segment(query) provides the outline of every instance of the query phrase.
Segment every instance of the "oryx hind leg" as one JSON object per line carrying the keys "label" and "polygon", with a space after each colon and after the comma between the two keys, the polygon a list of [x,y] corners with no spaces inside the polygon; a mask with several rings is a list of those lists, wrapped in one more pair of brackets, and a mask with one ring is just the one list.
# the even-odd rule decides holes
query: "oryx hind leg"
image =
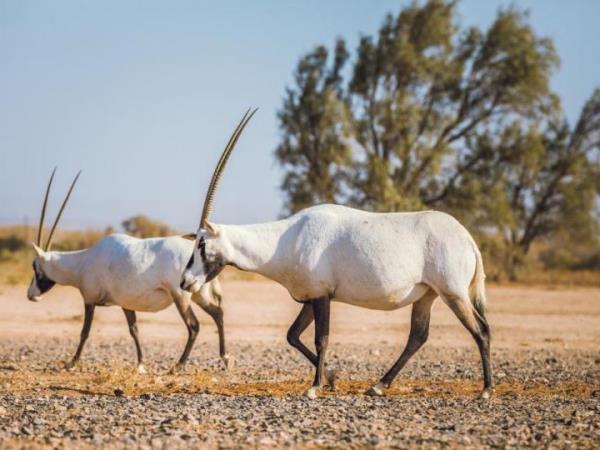
{"label": "oryx hind leg", "polygon": [[458,295],[447,293],[441,293],[441,297],[450,308],[473,337],[478,347],[480,354],[482,363],[484,387],[480,397],[486,399],[490,397],[493,386],[490,351],[490,345],[491,335],[489,325],[485,317],[476,310],[469,298],[468,293]]}
{"label": "oryx hind leg", "polygon": [[219,342],[219,351],[220,357],[224,364],[226,369],[230,369],[234,363],[233,358],[227,353],[226,348],[224,328],[224,314],[222,306],[222,291],[216,278],[209,285],[204,285],[200,291],[192,296],[192,301],[202,308],[214,321],[217,327]]}
{"label": "oryx hind leg", "polygon": [[389,388],[393,381],[412,356],[424,345],[428,338],[430,321],[431,309],[438,295],[433,289],[429,289],[421,298],[412,305],[411,320],[411,327],[407,343],[400,357],[376,385],[372,386],[365,394],[379,396],[383,395],[385,389]]}
{"label": "oryx hind leg", "polygon": [[183,352],[178,362],[171,372],[174,372],[183,367],[186,363],[199,331],[199,323],[192,309],[191,305],[190,296],[184,294],[182,295],[173,295],[174,302],[186,326],[188,333],[188,338]]}
{"label": "oryx hind leg", "polygon": [[146,372],[145,368],[143,364],[143,356],[141,346],[139,339],[136,314],[135,311],[123,308],[124,313],[128,324],[130,334],[134,341],[136,349],[138,366],[137,364],[137,370],[139,374],[145,374]]}

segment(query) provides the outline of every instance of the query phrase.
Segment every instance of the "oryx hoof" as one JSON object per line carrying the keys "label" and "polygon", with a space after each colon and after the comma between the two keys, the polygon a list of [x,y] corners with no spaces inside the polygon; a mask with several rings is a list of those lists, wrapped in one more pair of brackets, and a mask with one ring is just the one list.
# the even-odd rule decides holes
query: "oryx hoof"
{"label": "oryx hoof", "polygon": [[381,383],[376,383],[378,384],[374,385],[368,389],[365,393],[365,395],[374,396],[380,396],[378,397],[384,396],[384,392],[385,386]]}
{"label": "oryx hoof", "polygon": [[185,366],[185,364],[181,364],[179,363],[172,367],[168,373],[170,375],[174,375],[183,373]]}
{"label": "oryx hoof", "polygon": [[491,388],[486,388],[480,393],[478,398],[482,400],[488,400],[491,398],[492,390]]}
{"label": "oryx hoof", "polygon": [[64,367],[66,370],[70,370],[69,371],[74,369],[78,362],[77,360],[72,360],[68,362],[67,362]]}
{"label": "oryx hoof", "polygon": [[146,374],[147,372],[143,364],[139,364],[137,367],[137,373],[141,375]]}
{"label": "oryx hoof", "polygon": [[335,391],[336,388],[337,370],[331,369],[327,369],[325,372],[326,381],[328,386],[331,391]]}
{"label": "oryx hoof", "polygon": [[313,386],[306,390],[304,395],[308,398],[311,399],[316,399],[317,397],[317,392],[318,392],[320,388],[316,386]]}
{"label": "oryx hoof", "polygon": [[225,370],[229,370],[233,368],[235,365],[235,358],[232,356],[226,353],[221,358],[224,364],[225,368]]}

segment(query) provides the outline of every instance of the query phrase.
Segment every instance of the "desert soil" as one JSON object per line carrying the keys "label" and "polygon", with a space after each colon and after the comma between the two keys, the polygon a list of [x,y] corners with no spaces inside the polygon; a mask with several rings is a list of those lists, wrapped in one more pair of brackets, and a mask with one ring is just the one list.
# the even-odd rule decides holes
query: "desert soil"
{"label": "desert soil", "polygon": [[[301,355],[286,344],[285,333],[300,308],[281,287],[266,281],[229,281],[224,283],[227,339],[230,353],[235,357],[235,367],[225,372],[218,357],[216,329],[208,316],[196,309],[202,327],[187,370],[172,376],[167,373],[181,353],[187,334],[174,307],[155,314],[138,314],[148,374],[135,373],[135,352],[122,311],[116,307],[99,309],[80,365],[70,372],[62,368],[77,346],[82,318],[82,302],[74,289],[55,288],[39,303],[27,302],[24,287],[0,287],[0,448],[103,448],[262,447],[495,448],[599,448],[600,440],[600,289],[551,289],[489,286],[488,316],[493,332],[493,363],[497,384],[493,398],[488,401],[476,399],[481,383],[479,356],[473,340],[441,301],[434,306],[429,343],[408,363],[384,398],[364,397],[363,392],[387,370],[401,351],[408,333],[410,308],[392,312],[369,311],[335,303],[328,358],[332,367],[340,370],[337,392],[325,392],[315,401],[301,395],[310,384],[312,371]],[[306,343],[312,342],[312,327],[303,335]]]}

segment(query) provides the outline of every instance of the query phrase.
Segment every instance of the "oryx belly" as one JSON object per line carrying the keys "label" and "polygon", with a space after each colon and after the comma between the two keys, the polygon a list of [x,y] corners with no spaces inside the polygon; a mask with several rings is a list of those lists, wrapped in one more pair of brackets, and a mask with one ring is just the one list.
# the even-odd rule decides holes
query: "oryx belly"
{"label": "oryx belly", "polygon": [[374,294],[371,291],[371,295],[359,295],[355,292],[342,290],[338,293],[336,290],[336,296],[331,300],[339,302],[346,303],[369,309],[382,310],[395,310],[409,305],[420,299],[430,288],[426,285],[421,283],[403,287],[385,294]]}
{"label": "oryx belly", "polygon": [[155,312],[163,310],[172,304],[173,300],[171,296],[168,292],[159,289],[157,290],[146,292],[136,296],[128,296],[119,298],[119,305],[124,308],[127,309],[140,312]]}

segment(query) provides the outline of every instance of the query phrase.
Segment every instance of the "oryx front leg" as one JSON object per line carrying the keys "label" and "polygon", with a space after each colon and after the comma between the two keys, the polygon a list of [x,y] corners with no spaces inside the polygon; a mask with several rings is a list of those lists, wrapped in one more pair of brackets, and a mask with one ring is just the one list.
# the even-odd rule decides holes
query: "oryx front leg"
{"label": "oryx front leg", "polygon": [[129,310],[123,308],[127,321],[129,329],[130,334],[134,340],[136,348],[138,365],[137,366],[137,370],[139,374],[144,374],[146,373],[145,369],[143,365],[143,358],[141,346],[139,340],[137,324],[135,311]]}
{"label": "oryx front leg", "polygon": [[385,389],[389,388],[396,376],[409,360],[424,344],[427,340],[429,331],[430,318],[432,305],[437,297],[437,293],[430,289],[424,296],[412,305],[411,320],[411,326],[408,341],[403,352],[395,363],[376,385],[372,386],[366,393],[367,395],[382,396]]}
{"label": "oryx front leg", "polygon": [[325,358],[328,345],[330,318],[330,301],[329,297],[324,297],[311,301],[315,323],[315,346],[317,354],[317,359],[316,363],[315,376],[312,387],[307,390],[306,395],[310,398],[315,398],[318,391],[322,385],[322,381],[325,363]]}
{"label": "oryx front leg", "polygon": [[[308,302],[303,304],[301,311],[287,332],[287,340],[289,344],[298,350],[317,368],[318,363],[318,357],[301,341],[300,336],[305,330],[314,320],[313,307],[311,303]],[[325,374],[328,384],[333,391],[335,388],[336,371],[330,369],[326,369]]]}
{"label": "oryx front leg", "polygon": [[182,368],[186,363],[199,331],[199,323],[191,307],[191,304],[189,296],[182,295],[175,298],[174,302],[188,330],[188,339],[183,352],[177,364],[171,372],[174,372],[178,369]]}
{"label": "oryx front leg", "polygon": [[95,305],[85,304],[84,307],[84,321],[82,329],[80,336],[80,341],[78,347],[74,356],[72,360],[64,366],[67,369],[71,369],[76,365],[79,360],[84,346],[89,334],[94,315]]}

